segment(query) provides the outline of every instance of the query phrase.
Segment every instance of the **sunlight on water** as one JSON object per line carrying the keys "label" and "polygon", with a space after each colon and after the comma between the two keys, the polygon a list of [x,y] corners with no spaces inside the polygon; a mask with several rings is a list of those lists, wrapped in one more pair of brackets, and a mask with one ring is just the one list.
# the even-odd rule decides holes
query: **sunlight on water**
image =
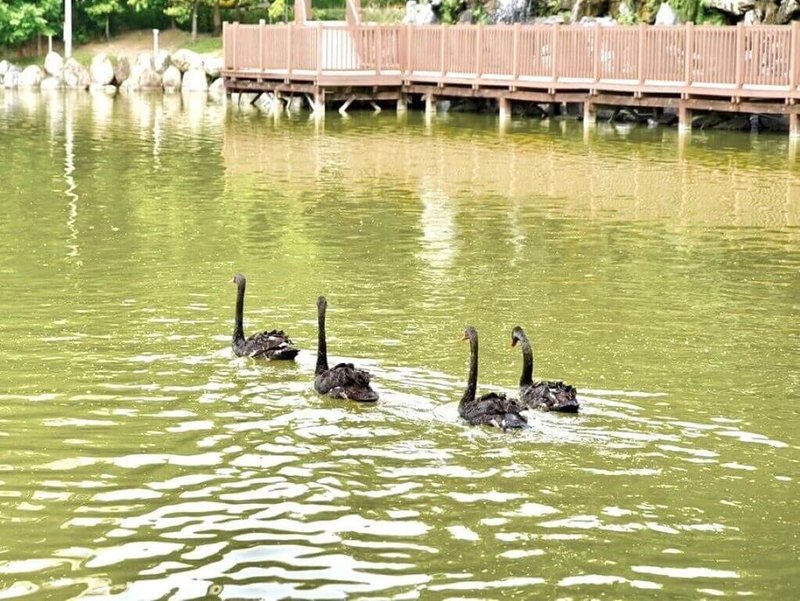
{"label": "sunlight on water", "polygon": [[[494,117],[452,114],[435,117],[355,114],[348,120],[271,119],[251,109],[171,96],[118,97],[0,92],[5,219],[1,221],[0,372],[0,597],[109,599],[556,598],[637,598],[651,591],[682,598],[741,595],[787,599],[800,586],[795,567],[798,373],[800,172],[784,137],[699,132],[679,140],[674,131],[602,126],[586,135],[577,123],[516,120],[500,131]],[[521,367],[518,349],[509,349],[511,327],[522,324],[533,338],[538,376],[564,379],[579,388],[579,415],[532,414],[528,430],[514,433],[467,427],[456,416],[466,377],[468,348],[457,342],[467,323],[481,331],[479,390],[515,393]],[[370,407],[318,397],[312,388],[316,341],[315,298],[327,294],[330,359],[369,368],[382,400]],[[245,331],[283,327],[303,350],[291,365],[236,358],[229,347],[235,289],[226,283],[237,270],[248,274]]]}

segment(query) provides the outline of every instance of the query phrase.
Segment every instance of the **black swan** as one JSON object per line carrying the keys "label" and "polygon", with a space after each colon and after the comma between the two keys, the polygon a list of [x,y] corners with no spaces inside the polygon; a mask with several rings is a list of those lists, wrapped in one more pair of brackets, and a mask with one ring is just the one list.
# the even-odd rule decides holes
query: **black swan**
{"label": "black swan", "polygon": [[265,331],[251,336],[245,340],[243,329],[243,310],[246,285],[246,277],[241,274],[236,274],[230,281],[238,286],[237,295],[234,330],[232,338],[232,348],[235,356],[248,356],[255,359],[288,360],[293,360],[300,351],[282,330]]}
{"label": "black swan", "polygon": [[519,342],[522,350],[523,360],[523,367],[519,385],[520,400],[532,409],[570,413],[576,413],[580,409],[575,388],[561,381],[533,381],[533,355],[531,345],[522,327],[517,326],[512,329],[512,347]]}
{"label": "black swan", "polygon": [[353,364],[347,363],[340,363],[332,368],[328,368],[325,322],[327,303],[325,296],[320,296],[317,303],[318,313],[318,352],[314,383],[315,390],[320,394],[327,394],[334,398],[348,399],[363,402],[378,401],[378,395],[370,386],[370,375],[367,371],[355,368]]}
{"label": "black swan", "polygon": [[463,340],[470,340],[470,361],[467,388],[459,404],[459,415],[472,425],[490,425],[503,429],[524,428],[527,424],[527,418],[519,413],[526,408],[514,398],[508,398],[505,394],[487,393],[476,399],[476,393],[478,370],[478,333],[474,327],[468,326],[465,331]]}

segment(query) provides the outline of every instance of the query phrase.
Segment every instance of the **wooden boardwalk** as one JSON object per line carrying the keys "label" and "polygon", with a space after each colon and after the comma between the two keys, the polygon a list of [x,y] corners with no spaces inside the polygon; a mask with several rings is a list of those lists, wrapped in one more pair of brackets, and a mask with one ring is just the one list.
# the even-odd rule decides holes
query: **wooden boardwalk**
{"label": "wooden boardwalk", "polygon": [[582,102],[586,123],[592,122],[597,106],[675,108],[679,114],[679,127],[689,129],[693,110],[789,115],[791,136],[800,136],[800,21],[788,26],[680,26],[676,27],[575,25],[453,26],[418,26],[351,23],[304,22],[278,25],[224,24],[224,75],[227,92],[271,91],[286,94],[307,94],[313,110],[323,111],[327,102],[397,99],[401,111],[409,94],[420,94],[431,111],[437,98],[476,97],[497,99],[501,117],[509,116],[511,101],[543,103]]}

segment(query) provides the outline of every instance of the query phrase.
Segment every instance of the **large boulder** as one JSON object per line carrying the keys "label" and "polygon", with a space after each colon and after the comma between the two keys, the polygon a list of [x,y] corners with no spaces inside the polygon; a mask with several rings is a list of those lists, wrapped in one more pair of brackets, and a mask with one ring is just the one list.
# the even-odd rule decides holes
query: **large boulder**
{"label": "large boulder", "polygon": [[54,51],[49,51],[45,58],[44,68],[47,75],[55,77],[60,77],[64,66],[64,61],[60,54]]}
{"label": "large boulder", "polygon": [[436,23],[437,19],[433,10],[433,6],[429,3],[420,4],[413,0],[409,0],[406,4],[406,13],[402,22],[405,23],[415,25],[424,25]]}
{"label": "large boulder", "polygon": [[30,65],[23,70],[20,74],[18,84],[19,87],[24,87],[28,88],[39,87],[44,76],[43,70],[37,65]]}
{"label": "large boulder", "polygon": [[704,5],[711,8],[736,16],[741,16],[750,10],[754,8],[755,4],[754,0],[705,0]]}
{"label": "large boulder", "polygon": [[222,69],[224,65],[223,59],[220,57],[208,57],[204,59],[203,64],[206,73],[212,80],[220,77]]}
{"label": "large boulder", "polygon": [[165,92],[173,93],[181,90],[182,79],[182,75],[179,69],[173,65],[170,65],[164,72],[162,76],[162,84]]}
{"label": "large boulder", "polygon": [[167,69],[171,64],[171,56],[169,52],[165,50],[159,50],[157,54],[154,55],[153,60],[153,65],[155,70],[159,73],[163,75]]}
{"label": "large boulder", "polygon": [[118,86],[120,85],[129,78],[131,70],[130,62],[128,58],[124,56],[118,58],[114,67],[114,79]]}
{"label": "large boulder", "polygon": [[62,74],[62,78],[66,87],[76,89],[87,89],[91,82],[91,76],[88,69],[79,63],[74,58],[70,58],[65,62]]}
{"label": "large boulder", "polygon": [[162,77],[141,54],[131,69],[130,76],[120,84],[120,91],[125,93],[139,91],[158,90],[162,90]]}
{"label": "large boulder", "polygon": [[184,74],[181,88],[183,92],[206,92],[208,89],[208,84],[205,71],[201,68],[188,69]]}
{"label": "large boulder", "polygon": [[45,78],[41,81],[40,88],[42,91],[55,90],[59,90],[63,88],[64,84],[60,77],[56,76],[50,76]]}
{"label": "large boulder", "polygon": [[213,96],[218,97],[224,96],[225,92],[224,80],[221,78],[217,78],[209,85],[208,90],[209,94]]}
{"label": "large boulder", "polygon": [[172,64],[176,66],[183,74],[191,69],[201,69],[203,65],[202,57],[195,52],[182,48],[175,52],[172,57]]}
{"label": "large boulder", "polygon": [[106,54],[102,53],[93,57],[90,67],[91,80],[93,84],[97,84],[103,86],[111,84],[114,79],[114,68],[111,61]]}
{"label": "large boulder", "polygon": [[673,26],[681,24],[680,18],[676,11],[666,2],[662,2],[656,14],[655,25],[660,26]]}
{"label": "large boulder", "polygon": [[793,19],[798,17],[798,13],[800,13],[800,1],[796,0],[783,0],[780,4],[776,16],[776,23],[783,24],[789,23]]}
{"label": "large boulder", "polygon": [[15,88],[18,86],[21,73],[20,69],[17,67],[12,65],[5,73],[3,79],[3,85],[6,89],[10,89]]}
{"label": "large boulder", "polygon": [[497,0],[495,11],[493,17],[494,22],[504,24],[518,23],[524,21],[526,17],[526,0]]}
{"label": "large boulder", "polygon": [[154,65],[153,58],[151,54],[147,52],[142,52],[137,55],[134,67],[138,68],[143,69],[147,68],[154,69]]}
{"label": "large boulder", "polygon": [[160,90],[162,89],[162,76],[153,68],[147,68],[140,71],[137,77],[138,85],[138,89],[143,91]]}

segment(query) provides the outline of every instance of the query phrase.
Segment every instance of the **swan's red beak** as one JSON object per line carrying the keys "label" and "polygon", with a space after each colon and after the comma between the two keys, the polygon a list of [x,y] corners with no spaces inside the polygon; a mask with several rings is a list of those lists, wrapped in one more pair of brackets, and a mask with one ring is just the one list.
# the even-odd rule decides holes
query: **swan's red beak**
{"label": "swan's red beak", "polygon": [[516,346],[518,340],[516,338],[512,338],[512,339],[510,347],[512,348]]}
{"label": "swan's red beak", "polygon": [[469,337],[465,334],[458,340],[461,341],[465,341],[469,339]]}
{"label": "swan's red beak", "polygon": [[229,283],[234,284],[235,282],[235,277],[232,277],[229,281]]}

